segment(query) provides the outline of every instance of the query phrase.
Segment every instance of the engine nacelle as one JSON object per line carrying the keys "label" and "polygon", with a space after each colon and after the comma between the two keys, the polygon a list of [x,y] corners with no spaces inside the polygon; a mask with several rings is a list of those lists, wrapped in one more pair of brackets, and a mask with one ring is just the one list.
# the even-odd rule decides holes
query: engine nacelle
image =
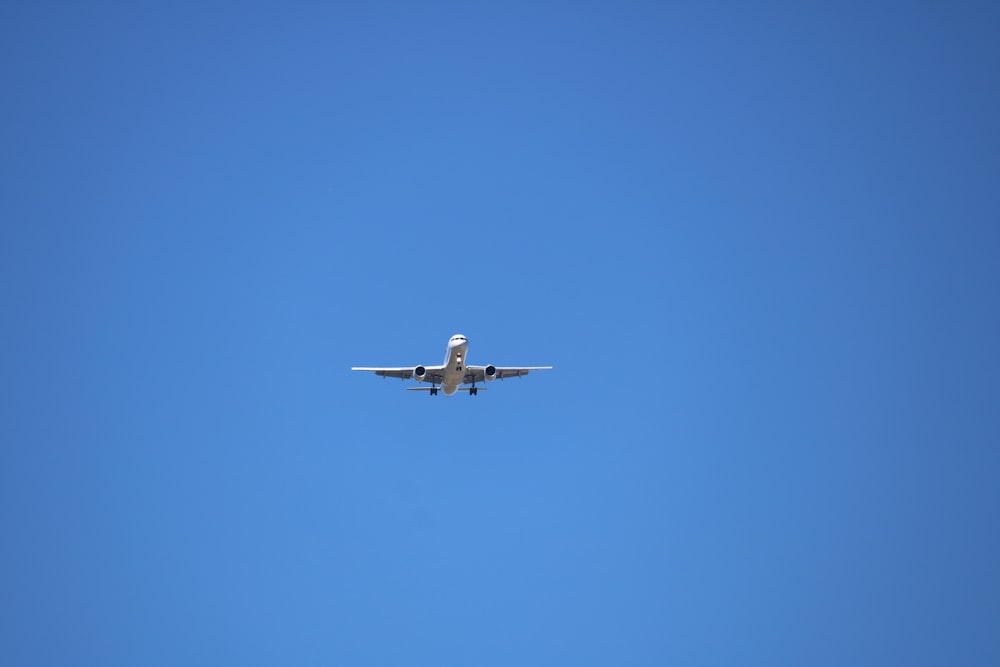
{"label": "engine nacelle", "polygon": [[419,382],[425,381],[426,373],[426,368],[422,366],[417,366],[413,371],[413,379]]}
{"label": "engine nacelle", "polygon": [[496,379],[497,375],[497,371],[496,367],[492,365],[485,366],[484,372],[485,380],[490,381]]}

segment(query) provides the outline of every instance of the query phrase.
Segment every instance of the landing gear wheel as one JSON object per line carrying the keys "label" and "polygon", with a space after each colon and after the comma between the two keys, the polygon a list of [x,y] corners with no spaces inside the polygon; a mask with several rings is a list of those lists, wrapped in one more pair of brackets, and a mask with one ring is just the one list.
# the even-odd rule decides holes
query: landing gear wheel
{"label": "landing gear wheel", "polygon": [[436,387],[432,387],[430,390],[430,396],[436,396],[438,392],[438,390]]}

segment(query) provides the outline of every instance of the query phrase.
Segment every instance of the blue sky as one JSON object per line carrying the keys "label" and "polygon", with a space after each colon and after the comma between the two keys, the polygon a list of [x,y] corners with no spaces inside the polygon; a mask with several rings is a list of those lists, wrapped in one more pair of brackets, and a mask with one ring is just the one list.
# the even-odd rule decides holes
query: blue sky
{"label": "blue sky", "polygon": [[[348,3],[38,3],[7,3],[0,20],[0,663],[14,665],[219,665],[997,664],[1000,660],[1000,367],[997,287],[1000,283],[999,11],[991,3],[686,3]],[[439,363],[449,335],[467,334],[472,364],[553,364],[557,370],[491,386],[479,396],[429,397],[348,367]]]}

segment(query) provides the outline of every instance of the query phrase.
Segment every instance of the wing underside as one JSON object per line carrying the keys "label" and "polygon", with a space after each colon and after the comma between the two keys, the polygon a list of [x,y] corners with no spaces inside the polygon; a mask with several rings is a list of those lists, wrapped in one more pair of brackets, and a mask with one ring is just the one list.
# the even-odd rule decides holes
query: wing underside
{"label": "wing underside", "polygon": [[[373,372],[378,376],[396,378],[404,380],[413,378],[414,367],[392,368],[370,367],[354,367],[350,370]],[[443,367],[425,367],[426,371],[423,382],[440,383],[443,378]]]}
{"label": "wing underside", "polygon": [[[528,375],[530,371],[545,370],[551,370],[552,366],[546,366],[542,367],[495,367],[495,372],[494,379],[506,379]],[[478,383],[486,381],[486,366],[467,366],[465,375],[463,379],[463,383]]]}

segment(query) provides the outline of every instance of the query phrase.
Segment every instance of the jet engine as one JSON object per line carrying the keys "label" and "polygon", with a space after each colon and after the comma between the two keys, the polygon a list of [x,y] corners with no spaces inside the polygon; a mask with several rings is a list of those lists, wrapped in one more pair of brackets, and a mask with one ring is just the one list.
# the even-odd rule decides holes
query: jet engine
{"label": "jet engine", "polygon": [[426,368],[422,366],[417,366],[413,371],[413,379],[419,382],[425,381],[426,373]]}
{"label": "jet engine", "polygon": [[487,365],[484,370],[484,375],[486,380],[489,381],[496,379],[497,375],[497,371],[496,367],[492,365]]}

